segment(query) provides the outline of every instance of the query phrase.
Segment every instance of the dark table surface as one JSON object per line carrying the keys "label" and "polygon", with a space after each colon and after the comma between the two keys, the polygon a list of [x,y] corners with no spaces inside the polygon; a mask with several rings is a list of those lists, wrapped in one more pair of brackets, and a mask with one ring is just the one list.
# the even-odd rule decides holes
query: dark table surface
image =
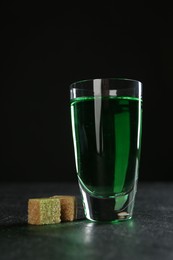
{"label": "dark table surface", "polygon": [[[21,259],[43,259],[41,260],[50,259],[116,259],[120,260],[127,259],[139,260],[148,259],[173,260],[173,183],[164,183],[154,182],[152,183],[139,183],[137,193],[133,220],[114,224],[107,223],[103,224],[92,223],[84,218],[84,215],[78,185],[73,183],[4,183],[0,184],[0,260]],[[38,197],[47,197],[57,194],[67,194],[76,195],[78,199],[78,219],[73,222],[69,222],[53,225],[35,226],[27,224],[27,203],[29,198]]]}

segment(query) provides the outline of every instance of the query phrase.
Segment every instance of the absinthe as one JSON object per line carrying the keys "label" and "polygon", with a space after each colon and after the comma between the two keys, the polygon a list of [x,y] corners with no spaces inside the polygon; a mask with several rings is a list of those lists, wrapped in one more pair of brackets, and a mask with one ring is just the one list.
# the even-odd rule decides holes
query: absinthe
{"label": "absinthe", "polygon": [[133,187],[134,179],[137,178],[140,153],[141,125],[141,117],[142,111],[140,99],[133,97],[128,97],[122,96],[118,97],[114,96],[110,96],[106,97],[82,97],[71,100],[71,112],[74,147],[77,172],[80,184],[90,193],[95,196],[106,197],[111,197],[117,194],[127,194]]}

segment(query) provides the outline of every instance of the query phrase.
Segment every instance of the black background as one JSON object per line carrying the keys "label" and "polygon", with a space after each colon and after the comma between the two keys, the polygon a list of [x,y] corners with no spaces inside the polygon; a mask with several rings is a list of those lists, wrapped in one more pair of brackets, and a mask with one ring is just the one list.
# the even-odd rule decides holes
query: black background
{"label": "black background", "polygon": [[23,2],[19,4],[15,0],[11,3],[1,2],[2,25],[1,34],[1,47],[3,71],[2,103],[1,138],[2,156],[0,181],[76,181],[75,167],[71,129],[69,98],[69,85],[75,81],[90,78],[113,77],[123,77],[135,79],[142,81],[144,88],[143,98],[144,102],[142,151],[139,180],[146,181],[164,180],[168,181],[173,180],[172,167],[172,121],[173,55],[173,45],[172,8],[166,4],[148,5],[144,4],[140,1],[134,5],[123,2],[119,4],[115,1],[90,5],[86,2],[80,2],[76,4],[73,1],[53,4],[44,1],[38,4],[34,4]]}

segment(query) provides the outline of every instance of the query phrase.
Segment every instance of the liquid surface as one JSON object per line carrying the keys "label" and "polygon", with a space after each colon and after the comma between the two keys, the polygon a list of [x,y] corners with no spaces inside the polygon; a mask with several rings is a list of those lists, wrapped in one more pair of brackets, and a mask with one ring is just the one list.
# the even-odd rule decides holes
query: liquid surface
{"label": "liquid surface", "polygon": [[77,173],[81,184],[91,193],[96,196],[113,196],[120,193],[125,193],[129,191],[133,188],[134,179],[137,179],[140,153],[141,125],[141,100],[136,98],[124,97],[112,97],[92,97],[76,98],[71,101],[71,112],[73,136],[75,155]]}

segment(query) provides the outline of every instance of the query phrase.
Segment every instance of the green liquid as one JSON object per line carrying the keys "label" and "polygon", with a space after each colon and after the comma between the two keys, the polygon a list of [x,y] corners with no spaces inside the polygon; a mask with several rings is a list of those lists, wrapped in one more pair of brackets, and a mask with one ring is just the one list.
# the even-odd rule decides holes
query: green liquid
{"label": "green liquid", "polygon": [[73,99],[71,102],[71,108],[72,128],[75,154],[76,166],[79,182],[93,195],[102,197],[109,196],[115,196],[115,194],[124,194],[130,191],[134,185],[134,181],[137,177],[139,164],[141,131],[141,100],[129,97],[85,97]]}

